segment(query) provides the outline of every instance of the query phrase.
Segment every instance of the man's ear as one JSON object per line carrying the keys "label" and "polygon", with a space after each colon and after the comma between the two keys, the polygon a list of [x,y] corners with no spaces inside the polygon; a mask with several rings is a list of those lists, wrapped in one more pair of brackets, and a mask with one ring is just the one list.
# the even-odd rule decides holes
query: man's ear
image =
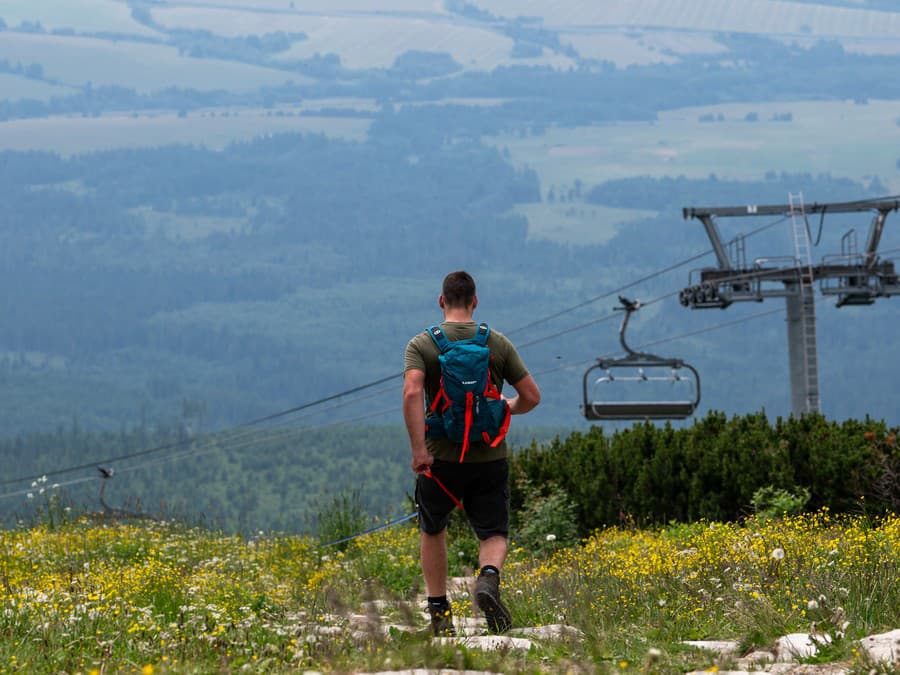
{"label": "man's ear", "polygon": [[478,304],[478,298],[476,294],[473,298],[473,302],[472,307],[473,311],[477,308]]}
{"label": "man's ear", "polygon": [[441,309],[445,309],[445,303],[443,295],[441,294],[439,297],[439,306]]}

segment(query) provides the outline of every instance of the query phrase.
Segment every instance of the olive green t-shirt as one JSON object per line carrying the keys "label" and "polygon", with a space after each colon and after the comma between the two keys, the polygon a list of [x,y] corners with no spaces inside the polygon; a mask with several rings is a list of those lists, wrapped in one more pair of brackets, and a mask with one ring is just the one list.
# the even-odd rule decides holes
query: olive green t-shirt
{"label": "olive green t-shirt", "polygon": [[[405,354],[405,371],[418,370],[425,372],[425,406],[429,406],[440,389],[440,368],[439,357],[440,351],[427,330],[410,339]],[[487,343],[491,353],[490,369],[492,382],[501,392],[504,381],[515,385],[530,373],[512,343],[501,333],[491,328]],[[483,442],[473,442],[464,458],[464,462],[483,462],[506,458],[508,453],[506,440],[493,449]],[[435,458],[448,461],[459,461],[461,445],[445,438],[430,438],[425,440],[429,450]],[[471,322],[445,322],[440,325],[450,341],[473,338],[478,324]]]}

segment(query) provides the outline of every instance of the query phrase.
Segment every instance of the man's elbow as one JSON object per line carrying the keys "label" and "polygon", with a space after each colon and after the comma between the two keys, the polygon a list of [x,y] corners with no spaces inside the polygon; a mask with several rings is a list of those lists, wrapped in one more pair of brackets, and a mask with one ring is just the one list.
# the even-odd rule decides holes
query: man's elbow
{"label": "man's elbow", "polygon": [[538,406],[542,398],[539,388],[532,378],[529,377],[527,380],[521,383],[516,387],[519,401],[517,406],[522,413],[528,412]]}
{"label": "man's elbow", "polygon": [[421,402],[422,396],[422,390],[414,387],[403,387],[402,397],[403,401],[406,405],[406,403]]}
{"label": "man's elbow", "polygon": [[407,380],[404,384],[402,392],[403,403],[415,403],[421,405],[423,398],[423,388],[421,384]]}
{"label": "man's elbow", "polygon": [[539,405],[541,401],[541,395],[539,390],[536,387],[533,392],[529,392],[525,394],[523,403],[525,408],[530,411]]}

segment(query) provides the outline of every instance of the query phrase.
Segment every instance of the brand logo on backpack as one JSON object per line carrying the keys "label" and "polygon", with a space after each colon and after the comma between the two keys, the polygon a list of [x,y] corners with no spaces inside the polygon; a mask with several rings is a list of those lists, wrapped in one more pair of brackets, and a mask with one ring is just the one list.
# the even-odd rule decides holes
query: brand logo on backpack
{"label": "brand logo on backpack", "polygon": [[440,350],[441,384],[440,390],[431,403],[426,420],[426,435],[431,438],[444,437],[461,444],[460,463],[473,441],[481,441],[494,448],[505,438],[510,423],[510,411],[507,402],[502,399],[490,376],[490,351],[486,344],[491,329],[482,322],[473,338],[455,341],[448,340],[442,330],[436,326],[430,328],[429,333]]}

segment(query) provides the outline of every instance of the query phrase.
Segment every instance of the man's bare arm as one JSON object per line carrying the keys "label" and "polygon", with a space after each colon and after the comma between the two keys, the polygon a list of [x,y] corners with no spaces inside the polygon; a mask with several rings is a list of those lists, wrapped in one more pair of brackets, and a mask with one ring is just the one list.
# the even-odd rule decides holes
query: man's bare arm
{"label": "man's bare arm", "polygon": [[427,448],[425,441],[425,420],[423,395],[425,378],[425,373],[419,370],[411,369],[406,372],[404,377],[403,398],[403,415],[409,438],[412,455],[411,469],[418,474],[423,473],[431,467],[433,459]]}
{"label": "man's bare arm", "polygon": [[532,410],[540,403],[541,397],[540,391],[532,375],[528,375],[517,382],[512,384],[518,394],[514,397],[506,399],[509,405],[511,413],[515,415],[524,414]]}

